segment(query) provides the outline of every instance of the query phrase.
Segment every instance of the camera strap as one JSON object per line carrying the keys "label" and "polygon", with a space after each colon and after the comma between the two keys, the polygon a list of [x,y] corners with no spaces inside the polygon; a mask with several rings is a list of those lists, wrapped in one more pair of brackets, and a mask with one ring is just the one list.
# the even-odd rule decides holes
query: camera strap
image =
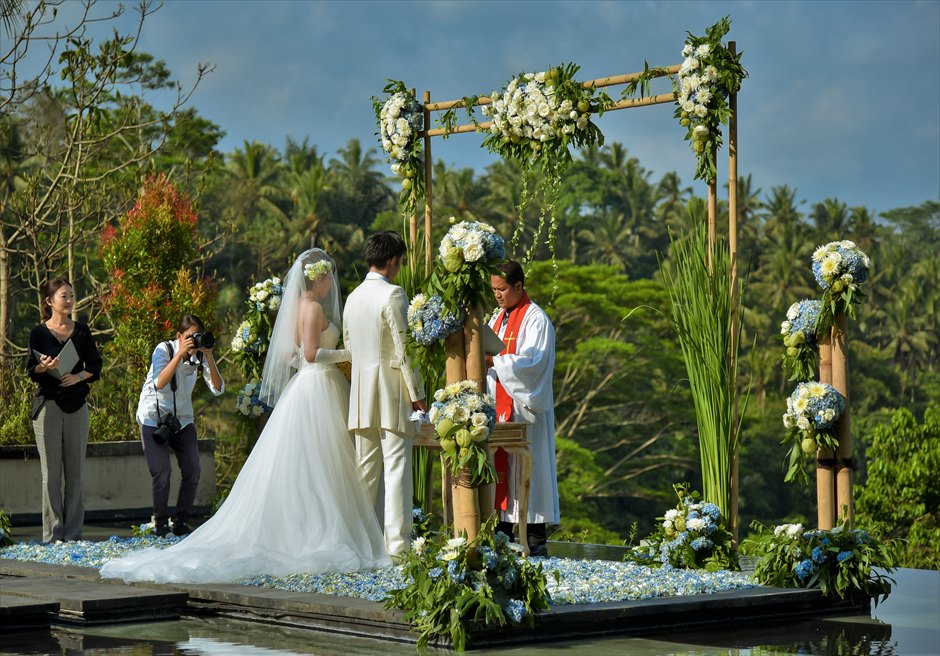
{"label": "camera strap", "polygon": [[[170,382],[170,386],[173,397],[173,402],[174,416],[178,416],[176,400],[176,394],[177,386],[176,373],[175,370]],[[169,353],[170,361],[174,356],[174,349],[171,341],[165,341]],[[156,398],[156,407],[158,419],[158,424],[161,420],[161,417],[159,403],[159,397],[157,393]],[[156,385],[156,380],[154,380],[154,384],[155,392],[158,392]]]}

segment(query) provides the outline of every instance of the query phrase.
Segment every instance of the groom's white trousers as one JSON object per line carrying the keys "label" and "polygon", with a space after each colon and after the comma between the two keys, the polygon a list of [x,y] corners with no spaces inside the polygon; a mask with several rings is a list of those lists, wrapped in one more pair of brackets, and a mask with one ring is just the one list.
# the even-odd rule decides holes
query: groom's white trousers
{"label": "groom's white trousers", "polygon": [[384,512],[377,512],[384,520],[384,537],[388,554],[394,556],[409,550],[413,519],[413,486],[411,466],[412,436],[384,429],[355,429],[357,457],[368,491],[375,505],[380,481],[384,481]]}

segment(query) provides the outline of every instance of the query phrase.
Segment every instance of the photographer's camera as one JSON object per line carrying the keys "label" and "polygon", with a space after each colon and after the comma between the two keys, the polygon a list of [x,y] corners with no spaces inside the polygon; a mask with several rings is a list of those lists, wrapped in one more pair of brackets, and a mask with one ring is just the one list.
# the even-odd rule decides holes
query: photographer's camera
{"label": "photographer's camera", "polygon": [[198,332],[193,334],[192,337],[196,349],[205,348],[213,348],[216,341],[212,332],[207,331],[205,332]]}
{"label": "photographer's camera", "polygon": [[157,427],[152,436],[155,442],[159,444],[166,444],[172,438],[180,432],[182,428],[180,421],[176,416],[170,413],[166,413],[160,417]]}

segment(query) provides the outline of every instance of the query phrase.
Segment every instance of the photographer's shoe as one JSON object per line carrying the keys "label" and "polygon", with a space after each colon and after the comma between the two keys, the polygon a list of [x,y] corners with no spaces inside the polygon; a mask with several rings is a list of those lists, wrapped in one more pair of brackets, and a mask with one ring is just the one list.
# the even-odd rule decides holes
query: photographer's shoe
{"label": "photographer's shoe", "polygon": [[172,531],[174,535],[179,536],[184,536],[192,533],[193,529],[187,522],[183,521],[177,521],[173,523]]}
{"label": "photographer's shoe", "polygon": [[154,532],[157,537],[165,537],[170,534],[171,530],[167,523],[157,523],[154,528]]}

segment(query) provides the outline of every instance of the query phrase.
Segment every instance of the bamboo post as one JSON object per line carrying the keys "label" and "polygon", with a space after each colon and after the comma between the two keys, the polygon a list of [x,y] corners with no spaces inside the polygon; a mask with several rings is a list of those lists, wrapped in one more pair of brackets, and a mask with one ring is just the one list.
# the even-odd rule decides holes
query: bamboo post
{"label": "bamboo post", "polygon": [[852,527],[854,519],[854,507],[852,491],[852,452],[850,422],[850,401],[848,381],[848,362],[846,320],[844,313],[839,312],[835,317],[832,341],[832,384],[845,398],[845,409],[837,424],[838,446],[836,453],[835,478],[835,506],[836,518],[848,527]]}
{"label": "bamboo post", "polygon": [[[835,485],[833,465],[834,454],[830,449],[817,449],[816,472],[817,494],[817,524],[819,529],[828,530],[835,526]],[[831,332],[819,339],[819,382],[831,384],[833,373],[832,350],[832,337]]]}
{"label": "bamboo post", "polygon": [[[737,211],[738,147],[737,114],[737,104],[736,93],[731,93],[729,99],[729,137],[728,141],[729,151],[729,236],[731,312],[732,321],[730,327],[730,373],[735,371],[738,340],[736,317],[739,300],[738,293],[737,255],[738,239]],[[736,439],[733,445],[731,468],[731,479],[729,487],[729,523],[734,542],[738,542],[738,512],[739,478],[738,446]],[[738,421],[737,398],[737,381],[733,378],[729,381],[733,406],[731,429],[733,435]],[[736,53],[736,43],[730,40],[728,47],[732,58]]]}
{"label": "bamboo post", "polygon": [[483,311],[479,305],[467,312],[467,318],[464,325],[464,339],[466,351],[466,379],[475,381],[481,394],[486,391],[485,380],[486,372],[482,333],[483,325]]}
{"label": "bamboo post", "polygon": [[[707,236],[708,243],[707,246],[707,261],[709,272],[713,271],[713,252],[715,245],[717,233],[717,221],[716,217],[717,211],[717,181],[713,180],[708,183],[707,194],[707,209],[708,213]],[[713,158],[717,155],[713,150]]]}
{"label": "bamboo post", "polygon": [[424,140],[424,167],[425,189],[425,276],[429,275],[431,271],[432,257],[432,168],[431,145],[431,137],[429,130],[431,122],[429,104],[430,106],[430,91],[426,90],[423,97],[424,101],[424,121],[425,125]]}

